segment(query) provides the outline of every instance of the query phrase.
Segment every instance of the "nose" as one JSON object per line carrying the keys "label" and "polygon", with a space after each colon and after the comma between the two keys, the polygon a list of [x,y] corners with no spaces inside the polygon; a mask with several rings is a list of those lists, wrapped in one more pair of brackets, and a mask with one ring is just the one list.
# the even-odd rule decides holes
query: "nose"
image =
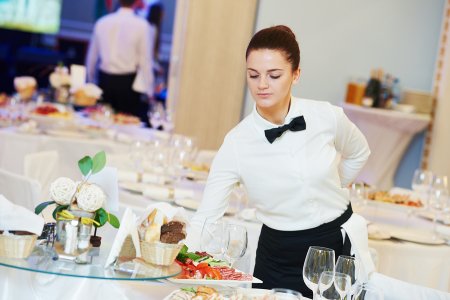
{"label": "nose", "polygon": [[263,90],[268,88],[268,82],[266,77],[264,76],[260,76],[260,79],[258,83],[258,89]]}

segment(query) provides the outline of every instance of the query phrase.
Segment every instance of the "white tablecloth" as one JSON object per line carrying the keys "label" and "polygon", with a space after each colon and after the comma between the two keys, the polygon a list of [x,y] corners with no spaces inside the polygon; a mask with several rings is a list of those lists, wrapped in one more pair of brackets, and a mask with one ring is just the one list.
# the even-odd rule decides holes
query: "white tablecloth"
{"label": "white tablecloth", "polygon": [[389,190],[393,185],[393,179],[397,168],[402,158],[414,135],[424,130],[429,123],[430,119],[428,115],[411,114],[388,110],[384,109],[370,108],[345,103],[342,105],[346,114],[349,118],[362,132],[365,136],[369,144],[371,151],[371,156],[357,178],[379,188]]}

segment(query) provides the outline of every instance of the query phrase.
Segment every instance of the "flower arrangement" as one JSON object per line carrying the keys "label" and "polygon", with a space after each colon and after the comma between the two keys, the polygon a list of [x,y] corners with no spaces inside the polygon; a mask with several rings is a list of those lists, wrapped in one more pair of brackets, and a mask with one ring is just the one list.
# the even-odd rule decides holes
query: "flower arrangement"
{"label": "flower arrangement", "polygon": [[53,214],[53,218],[58,221],[61,220],[72,220],[80,217],[82,223],[86,225],[93,224],[95,229],[109,223],[116,228],[120,227],[120,222],[116,216],[108,212],[102,207],[106,200],[106,196],[104,192],[98,185],[88,182],[90,176],[99,172],[103,169],[106,163],[106,155],[104,151],[101,151],[92,158],[88,155],[78,161],[79,168],[84,177],[82,181],[78,182],[66,177],[60,177],[53,182],[50,187],[50,197],[51,201],[44,202],[38,205],[35,209],[35,213],[40,214],[48,205],[56,204]]}

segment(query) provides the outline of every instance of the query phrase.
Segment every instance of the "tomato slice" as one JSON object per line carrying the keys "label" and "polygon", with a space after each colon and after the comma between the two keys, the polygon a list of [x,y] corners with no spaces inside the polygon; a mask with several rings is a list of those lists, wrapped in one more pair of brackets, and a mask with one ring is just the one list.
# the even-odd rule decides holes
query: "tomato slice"
{"label": "tomato slice", "polygon": [[216,269],[212,268],[213,273],[214,275],[214,279],[219,280],[223,279],[222,278],[222,276],[220,272]]}
{"label": "tomato slice", "polygon": [[209,264],[207,263],[199,263],[196,268],[199,269],[205,268],[209,267]]}

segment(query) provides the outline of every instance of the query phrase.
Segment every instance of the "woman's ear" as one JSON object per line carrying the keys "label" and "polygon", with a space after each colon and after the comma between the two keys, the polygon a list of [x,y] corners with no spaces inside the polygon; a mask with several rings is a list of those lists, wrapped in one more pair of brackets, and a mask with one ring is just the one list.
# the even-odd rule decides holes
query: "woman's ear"
{"label": "woman's ear", "polygon": [[301,71],[302,70],[298,69],[294,71],[293,74],[293,84],[296,84],[299,80]]}

